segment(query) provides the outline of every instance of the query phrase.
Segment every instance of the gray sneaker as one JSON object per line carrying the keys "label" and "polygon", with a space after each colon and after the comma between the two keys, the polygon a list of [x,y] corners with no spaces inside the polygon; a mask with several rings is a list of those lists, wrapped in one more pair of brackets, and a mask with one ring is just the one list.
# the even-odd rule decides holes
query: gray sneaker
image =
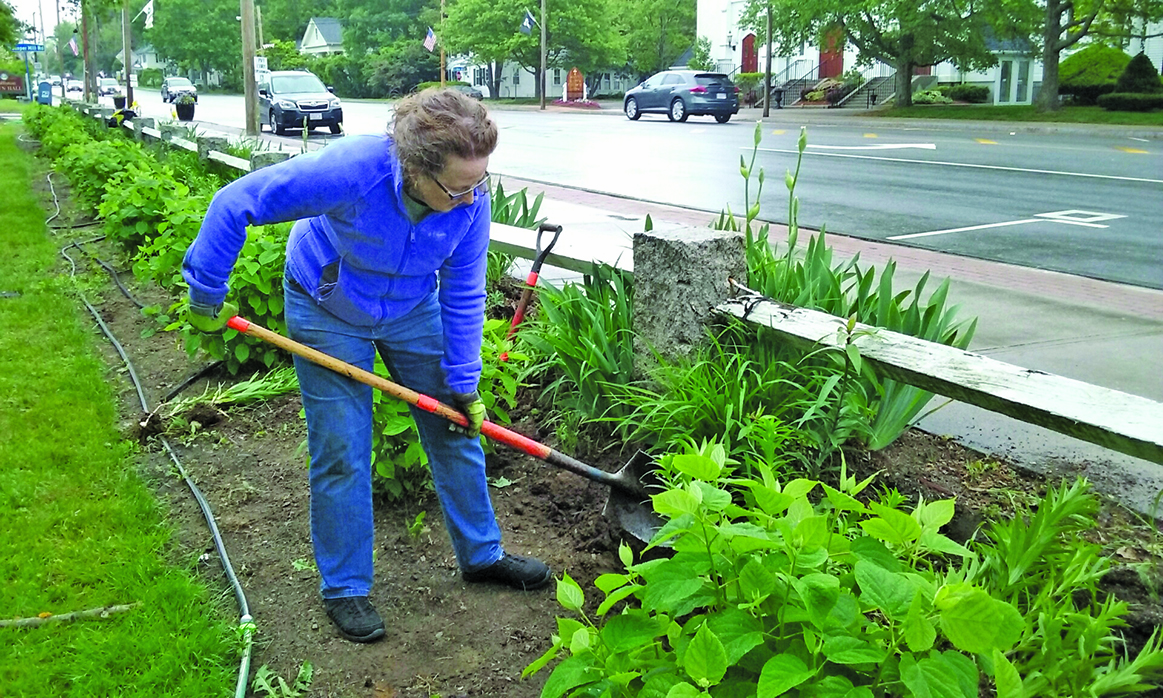
{"label": "gray sneaker", "polygon": [[379,614],[365,596],[324,599],[327,613],[343,637],[356,643],[368,643],[382,638],[385,634],[384,624]]}

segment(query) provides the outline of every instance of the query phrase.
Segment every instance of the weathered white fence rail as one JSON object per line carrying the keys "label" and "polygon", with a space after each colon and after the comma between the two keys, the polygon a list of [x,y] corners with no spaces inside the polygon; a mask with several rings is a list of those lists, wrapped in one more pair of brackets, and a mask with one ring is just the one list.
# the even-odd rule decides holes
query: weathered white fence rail
{"label": "weathered white fence rail", "polygon": [[[970,352],[866,325],[857,325],[853,342],[859,348],[862,359],[870,362],[879,375],[1136,457],[1163,464],[1163,404],[1145,398],[1006,363]],[[719,311],[774,330],[783,339],[800,347],[843,346],[847,321],[821,312],[790,306],[746,295],[718,305]]]}
{"label": "weathered white fence rail", "polygon": [[[872,364],[879,375],[1158,464],[1163,464],[1163,404],[1149,399],[998,361],[971,352],[860,324],[855,341],[863,358]],[[771,328],[782,338],[801,347],[840,346],[846,320],[815,311],[753,297],[743,297],[724,301],[712,310]],[[291,155],[283,153],[254,153],[250,162],[173,136],[173,125],[164,125],[161,130],[152,127],[152,120],[134,134],[162,140],[247,172]],[[547,257],[547,265],[587,274],[596,260],[633,273],[633,251],[615,247],[598,251],[594,256],[569,252],[563,247]],[[537,232],[494,223],[491,229],[491,247],[522,259],[534,259]],[[674,280],[659,279],[651,281],[693,288],[692,279],[718,272],[720,250],[704,265],[694,264],[680,270],[662,266],[658,271],[675,275]],[[112,110],[80,107],[86,113],[107,120]],[[634,247],[659,239],[651,233],[636,234]],[[665,245],[671,248],[678,237],[673,230],[665,234]],[[722,284],[723,297],[729,296],[726,279],[713,281]],[[134,131],[134,124],[125,121],[124,128]]]}

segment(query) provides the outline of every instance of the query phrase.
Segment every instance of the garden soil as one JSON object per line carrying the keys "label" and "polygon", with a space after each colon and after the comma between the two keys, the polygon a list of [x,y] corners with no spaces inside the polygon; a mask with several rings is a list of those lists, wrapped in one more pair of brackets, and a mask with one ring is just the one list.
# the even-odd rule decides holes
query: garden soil
{"label": "garden soil", "polygon": [[[208,408],[162,424],[182,463],[210,503],[258,628],[252,672],[263,665],[291,683],[304,661],[315,667],[309,695],[419,698],[467,696],[536,697],[549,671],[522,680],[521,671],[548,648],[560,612],[553,587],[526,593],[494,585],[467,584],[460,578],[434,495],[403,504],[375,503],[375,585],[370,598],[385,619],[386,638],[364,646],[342,640],[326,616],[319,595],[309,531],[305,427],[296,393],[255,406],[221,411]],[[601,573],[621,570],[617,555],[621,532],[601,516],[607,488],[511,451],[501,450],[488,458],[493,500],[507,550],[541,558],[559,575],[567,573],[584,587],[590,617],[602,596],[590,583]],[[960,513],[948,533],[961,541],[972,537],[982,521],[1011,512],[1016,502],[1033,502],[1045,489],[1041,478],[934,436],[911,430],[890,448],[875,454],[849,453],[848,465],[860,477],[879,472],[876,489],[892,487],[911,497],[958,497]],[[175,532],[174,564],[193,565],[220,602],[222,616],[235,622],[238,612],[198,506],[157,441],[156,427],[141,428],[144,416],[119,356],[94,328],[95,342],[108,361],[108,377],[121,399],[124,436],[140,441],[140,471],[169,513]],[[127,352],[152,408],[176,386],[211,362],[206,356],[188,357],[172,333],[161,332],[92,260],[79,262],[84,291]],[[1136,603],[1132,641],[1142,642],[1160,619],[1136,571],[1148,562],[1152,530],[1137,538],[1101,539],[1112,531],[1133,530],[1134,517],[1115,507],[1106,507],[1098,536],[1120,563],[1111,584]],[[606,437],[582,438],[575,457],[607,470],[617,469],[631,454]],[[95,242],[84,249],[113,263],[134,297],[146,305],[171,303],[156,289],[139,287],[112,251]],[[535,392],[523,391],[513,429],[553,445],[553,432],[531,418]],[[185,398],[237,379],[213,371],[182,392]],[[42,169],[33,179],[48,212],[54,209]],[[65,201],[64,221],[82,219],[67,203],[67,188],[57,180],[57,192]],[[62,247],[84,231],[53,231]],[[420,513],[426,514],[418,535],[408,531]],[[78,316],[87,326],[94,323],[78,302]]]}

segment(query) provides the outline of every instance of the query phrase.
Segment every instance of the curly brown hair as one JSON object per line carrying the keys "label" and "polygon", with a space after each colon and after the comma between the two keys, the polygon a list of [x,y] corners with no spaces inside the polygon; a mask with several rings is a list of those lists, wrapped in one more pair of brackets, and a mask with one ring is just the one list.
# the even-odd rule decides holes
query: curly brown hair
{"label": "curly brown hair", "polygon": [[498,130],[484,106],[478,101],[458,91],[451,89],[430,88],[404,98],[397,104],[389,130],[406,177],[411,180],[440,173],[444,169],[448,155],[454,155],[464,159],[475,159],[490,156],[497,144]]}

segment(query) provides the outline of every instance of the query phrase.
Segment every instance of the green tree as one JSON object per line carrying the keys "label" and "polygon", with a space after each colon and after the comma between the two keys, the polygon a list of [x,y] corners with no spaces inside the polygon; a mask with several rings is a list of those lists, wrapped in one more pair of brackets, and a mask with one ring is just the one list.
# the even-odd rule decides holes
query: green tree
{"label": "green tree", "polygon": [[[45,57],[46,71],[51,75],[59,75],[63,74],[80,75],[82,70],[82,59],[80,55],[75,56],[68,44],[78,27],[75,23],[66,21],[56,26],[47,41]],[[63,59],[63,71],[59,68],[61,59]],[[60,46],[60,58],[58,58],[57,46]],[[78,45],[80,39],[78,35]]]}
{"label": "green tree", "polygon": [[978,3],[963,3],[957,0],[748,0],[739,24],[756,31],[758,42],[766,41],[766,14],[770,5],[773,18],[773,54],[805,42],[817,42],[829,32],[839,29],[845,39],[857,48],[861,65],[879,61],[892,65],[896,71],[895,99],[898,106],[906,107],[912,104],[911,84],[914,67],[949,61],[966,71],[992,66],[997,60],[985,45],[987,19],[993,16],[994,6],[1007,0],[983,0]]}
{"label": "green tree", "polygon": [[443,38],[447,51],[454,54],[471,54],[475,60],[490,64],[489,86],[492,97],[500,96],[501,65],[510,57],[516,38],[525,36],[517,31],[527,5],[520,0],[459,0],[448,7],[448,14],[444,27]]}
{"label": "green tree", "polygon": [[687,67],[693,70],[704,71],[710,71],[714,70],[716,66],[710,55],[711,46],[710,41],[707,37],[699,37],[693,47],[692,54]]}
{"label": "green tree", "polygon": [[421,82],[439,80],[439,58],[437,53],[427,51],[421,43],[409,38],[399,40],[380,49],[375,56],[370,58],[367,74],[368,86],[374,96],[390,96],[409,93]]}
{"label": "green tree", "polygon": [[[625,64],[625,48],[622,38],[617,31],[614,11],[610,0],[555,0],[549,3],[547,27],[547,67],[566,69],[577,67],[588,76],[587,80],[596,80],[598,73],[619,68]],[[529,35],[517,33],[513,40],[512,60],[536,77],[540,67],[540,33],[535,31]],[[525,4],[515,15],[514,32],[523,15]],[[540,85],[536,93],[540,97]]]}
{"label": "green tree", "polygon": [[154,0],[155,15],[154,26],[146,35],[161,57],[173,61],[185,70],[196,69],[205,72],[216,70],[235,75],[239,74],[241,61],[241,37],[239,24],[235,18],[239,10],[237,0]]}
{"label": "green tree", "polygon": [[409,39],[422,43],[429,25],[439,32],[439,0],[336,0],[336,15],[344,20],[344,51],[354,57],[363,56],[389,45],[398,40]]}
{"label": "green tree", "polygon": [[1163,92],[1163,82],[1161,82],[1159,73],[1145,53],[1141,52],[1131,59],[1124,71],[1118,78],[1115,91],[1121,93],[1154,93]]}
{"label": "green tree", "polygon": [[268,42],[266,46],[258,51],[258,55],[266,56],[268,63],[268,69],[272,71],[297,69],[306,65],[308,61],[304,55],[299,52],[293,41],[276,39]]}
{"label": "green tree", "polygon": [[314,17],[336,17],[333,0],[260,0],[263,31],[263,41],[268,44],[278,40],[282,40],[294,42],[302,39],[310,19]]}
{"label": "green tree", "polygon": [[695,41],[695,18],[696,2],[692,0],[623,0],[618,4],[620,30],[625,38],[627,59],[626,64],[630,72],[640,79],[669,68],[685,49]]}
{"label": "green tree", "polygon": [[4,0],[0,0],[0,46],[8,46],[17,42],[23,30],[20,23],[16,20],[13,8]]}

